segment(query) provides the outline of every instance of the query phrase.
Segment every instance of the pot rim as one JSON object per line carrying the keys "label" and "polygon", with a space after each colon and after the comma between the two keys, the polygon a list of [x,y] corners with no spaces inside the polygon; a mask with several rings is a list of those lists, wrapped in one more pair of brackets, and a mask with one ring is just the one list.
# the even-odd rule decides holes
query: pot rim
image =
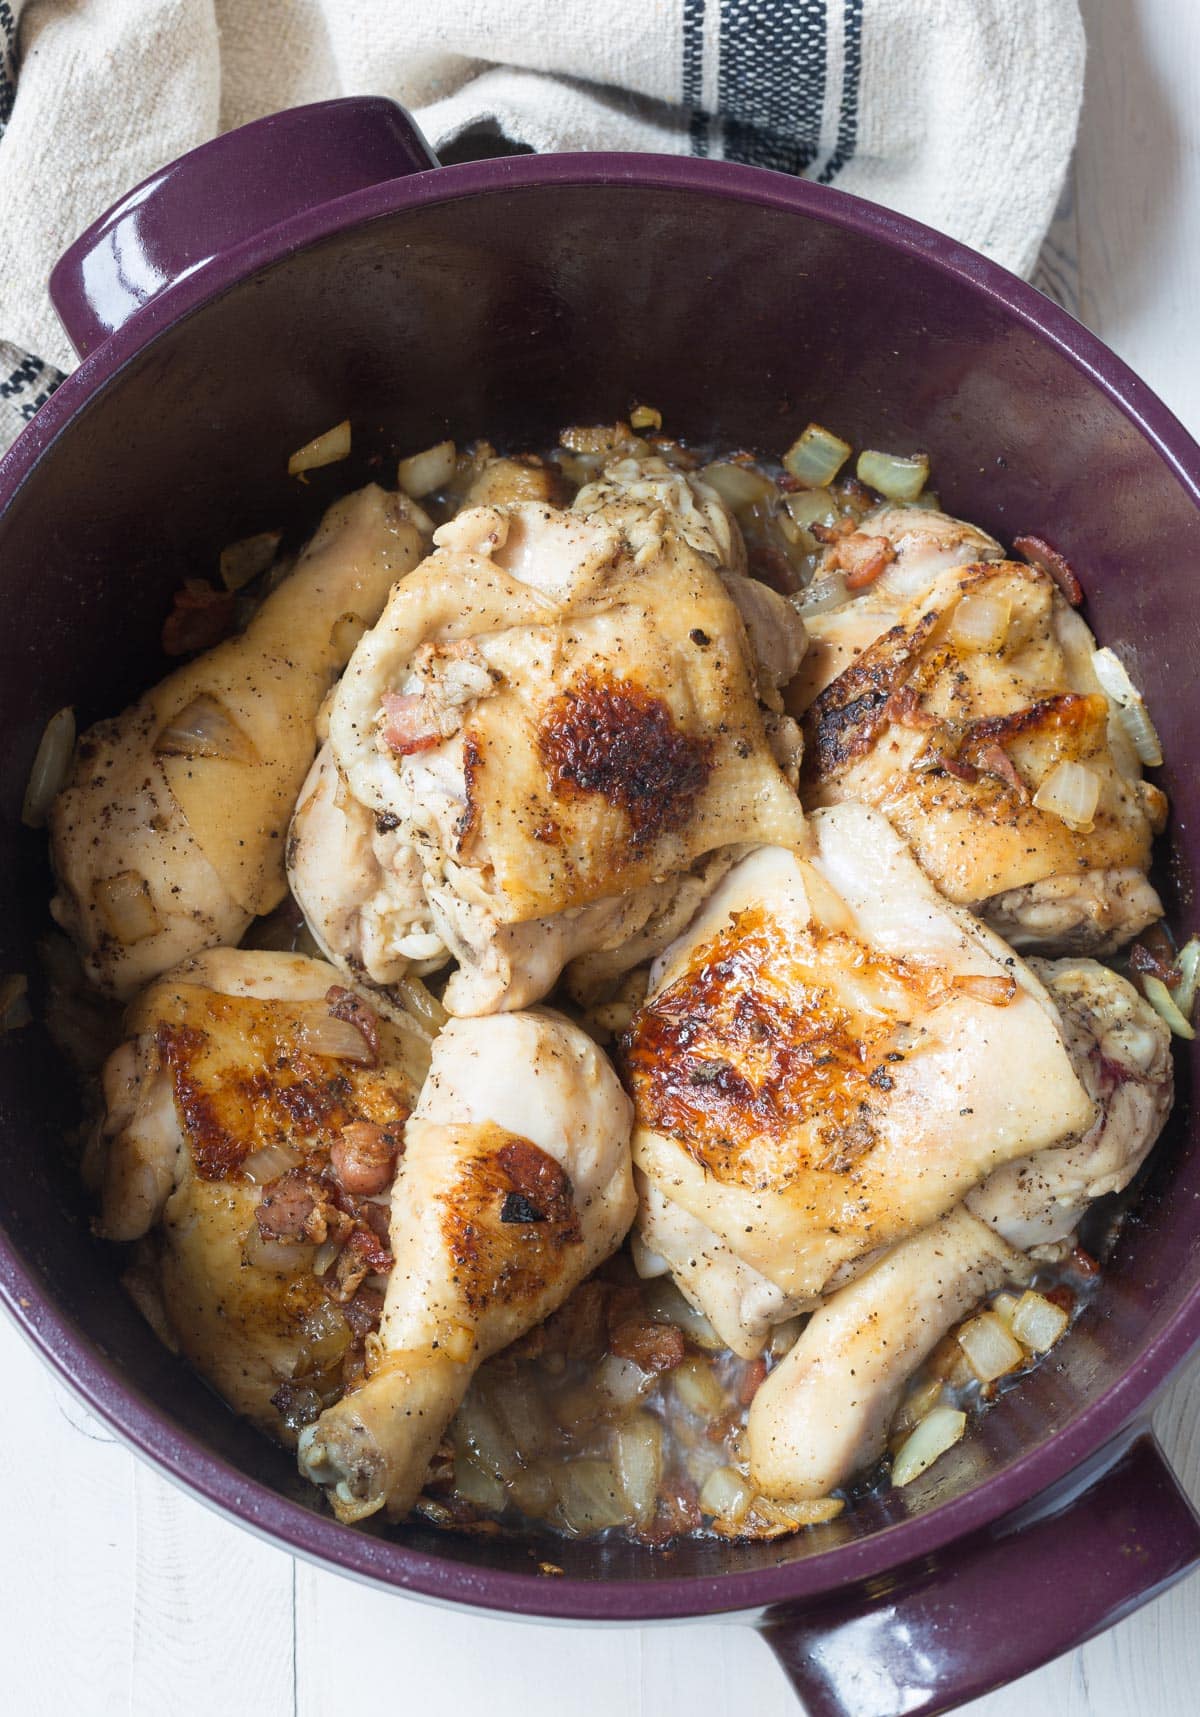
{"label": "pot rim", "polygon": [[[340,1524],[248,1477],[169,1420],[165,1412],[123,1381],[100,1349],[80,1334],[39,1287],[4,1230],[0,1227],[0,1301],[62,1379],[129,1445],[202,1501],[267,1539],[320,1564],[389,1588],[494,1612],[577,1621],[636,1622],[760,1609],[765,1605],[812,1598],[911,1562],[999,1519],[1065,1478],[1134,1419],[1200,1338],[1200,1284],[1112,1386],[1069,1424],[964,1494],[854,1542],[774,1567],[743,1572],[613,1581],[512,1573],[441,1558]],[[440,168],[377,184],[303,212],[221,254],[147,304],[89,355],[44,404],[0,463],[0,516],[68,424],[156,337],[257,272],[341,231],[433,203],[550,187],[661,189],[750,203],[832,225],[911,256],[997,304],[1089,377],[1158,452],[1197,507],[1200,503],[1200,449],[1181,423],[1124,362],[1059,306],[997,264],[909,218],[827,186],[733,163],[671,156],[595,153],[507,157]]]}

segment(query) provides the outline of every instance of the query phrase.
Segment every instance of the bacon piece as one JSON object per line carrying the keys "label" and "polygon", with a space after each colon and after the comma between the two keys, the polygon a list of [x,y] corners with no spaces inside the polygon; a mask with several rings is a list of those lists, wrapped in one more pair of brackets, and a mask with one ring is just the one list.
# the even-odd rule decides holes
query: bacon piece
{"label": "bacon piece", "polygon": [[1174,961],[1174,949],[1166,932],[1160,924],[1156,924],[1146,931],[1130,950],[1129,963],[1132,970],[1139,973],[1147,973],[1157,978],[1169,988],[1180,982],[1181,973]]}
{"label": "bacon piece", "polygon": [[331,1239],[338,1242],[350,1233],[354,1220],[336,1206],[334,1188],[320,1176],[305,1168],[298,1166],[265,1185],[255,1215],[259,1230],[264,1239],[288,1242],[306,1241],[319,1244]]}
{"label": "bacon piece", "polygon": [[212,647],[224,639],[233,629],[236,604],[236,592],[220,590],[205,580],[187,579],[174,595],[173,606],[162,627],[161,646],[167,656],[187,655]]}
{"label": "bacon piece", "polygon": [[327,1280],[326,1291],[335,1302],[343,1305],[357,1297],[367,1274],[386,1274],[394,1265],[395,1259],[384,1243],[368,1228],[356,1227],[339,1254],[331,1282]]}
{"label": "bacon piece", "polygon": [[1013,550],[1030,564],[1047,574],[1055,583],[1064,597],[1072,607],[1079,607],[1085,598],[1081,583],[1065,557],[1038,535],[1026,535],[1015,539],[1013,543]]}
{"label": "bacon piece", "polygon": [[909,682],[896,687],[889,696],[882,712],[885,720],[894,724],[915,729],[927,729],[935,726],[935,718],[921,708],[921,695],[918,689]]}
{"label": "bacon piece", "polygon": [[420,694],[401,694],[385,690],[382,701],[385,718],[382,732],[385,743],[396,755],[405,756],[428,750],[439,744],[444,737],[435,723],[431,723],[427,697]]}
{"label": "bacon piece", "polygon": [[369,1121],[356,1121],[344,1126],[330,1148],[330,1169],[346,1192],[365,1197],[384,1192],[393,1177],[395,1161],[402,1147],[398,1132]]}
{"label": "bacon piece", "polygon": [[342,1311],[356,1342],[362,1342],[366,1335],[378,1329],[383,1307],[383,1294],[375,1288],[361,1285],[352,1298],[343,1304]]}
{"label": "bacon piece", "polygon": [[643,1371],[658,1374],[672,1370],[684,1360],[685,1343],[682,1331],[674,1325],[642,1319],[630,1319],[618,1324],[610,1339],[610,1351],[617,1357],[634,1361]]}
{"label": "bacon piece", "polygon": [[1002,780],[1014,793],[1021,803],[1029,802],[1030,794],[1010,757],[998,743],[993,741],[980,748],[975,759],[978,770]]}
{"label": "bacon piece", "polygon": [[330,1015],[355,1026],[362,1036],[371,1054],[371,1065],[377,1064],[380,1046],[377,1014],[356,993],[340,985],[331,985],[326,993],[325,999]]}
{"label": "bacon piece", "polygon": [[[505,1199],[502,1221],[570,1221],[574,1215],[571,1184],[564,1170],[555,1159],[528,1140],[513,1137],[497,1151],[497,1160],[513,1190]],[[518,1208],[530,1214],[517,1214]]]}
{"label": "bacon piece", "polygon": [[[895,548],[886,537],[855,533],[841,540],[835,549],[832,558],[845,573],[845,583],[848,590],[860,589],[872,584],[895,558]],[[832,571],[831,561],[827,561],[826,565]]]}

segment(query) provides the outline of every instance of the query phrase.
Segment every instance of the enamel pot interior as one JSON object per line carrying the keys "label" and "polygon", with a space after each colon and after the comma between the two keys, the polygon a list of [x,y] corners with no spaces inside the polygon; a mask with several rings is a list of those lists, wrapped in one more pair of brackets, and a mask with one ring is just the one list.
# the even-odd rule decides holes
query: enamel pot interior
{"label": "enamel pot interior", "polygon": [[[1189,930],[1200,798],[1196,688],[1198,519],[1190,483],[1095,377],[993,291],[931,255],[861,221],[819,218],[801,199],[704,191],[698,179],[582,184],[462,168],[437,175],[439,190],[317,241],[254,273],[160,333],[99,389],[72,381],[79,404],[27,475],[0,523],[3,860],[7,909],[0,920],[0,970],[35,973],[49,887],[41,840],[18,826],[22,786],[45,718],[73,702],[83,722],[115,710],[162,671],[157,639],[174,590],[185,576],[212,577],[223,543],[282,523],[298,536],[337,492],[372,475],[394,481],[394,456],[448,436],[537,446],[565,424],[623,416],[636,399],[658,406],[671,433],[778,452],[812,417],[857,444],[930,452],[943,504],[1006,539],[1027,530],[1047,535],[1079,569],[1100,638],[1120,647],[1159,719],[1174,811],[1162,879],[1176,925]],[[0,1041],[0,1221],[25,1273],[27,1322],[54,1308],[59,1366],[89,1371],[91,1399],[180,1477],[299,1548],[354,1564],[285,1455],[241,1422],[151,1334],[118,1285],[116,1254],[92,1239],[69,1136],[81,1113],[69,1079],[37,1025]],[[997,1514],[1027,1495],[1014,1463],[1058,1434],[1066,1447],[1086,1408],[1116,1388],[1125,1411],[1140,1405],[1135,1370],[1157,1343],[1178,1356],[1200,1270],[1200,1152],[1187,1116],[1188,1071],[1181,1067],[1182,1099],[1115,1250],[1106,1286],[1061,1352],[984,1416],[964,1442],[905,1493],[870,1501],[828,1526],[764,1547],[689,1542],[665,1558],[623,1544],[542,1546],[571,1578],[668,1582],[694,1577],[694,1610],[727,1607],[755,1585],[710,1577],[786,1567],[797,1590],[817,1590],[861,1538],[885,1531],[899,1561],[912,1552],[915,1518],[987,1484]],[[532,1572],[530,1544],[379,1527],[360,1536],[376,1578],[433,1589],[432,1555],[459,1595],[503,1607],[512,1597],[483,1571]],[[348,414],[354,422],[354,457],[302,486],[285,475],[288,452]]]}

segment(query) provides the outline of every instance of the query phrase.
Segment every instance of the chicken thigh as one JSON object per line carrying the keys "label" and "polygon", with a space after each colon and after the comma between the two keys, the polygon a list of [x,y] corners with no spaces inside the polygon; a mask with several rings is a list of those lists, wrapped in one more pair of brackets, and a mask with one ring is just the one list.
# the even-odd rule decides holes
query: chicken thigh
{"label": "chicken thigh", "polygon": [[[806,708],[803,791],[810,806],[858,800],[882,811],[911,846],[922,867],[952,901],[975,909],[1015,944],[1057,952],[1111,952],[1160,915],[1161,906],[1146,877],[1153,837],[1162,827],[1166,803],[1159,789],[1142,780],[1139,760],[1093,670],[1094,638],[1045,571],[1020,562],[991,561],[943,570],[887,616],[894,623],[859,651]],[[891,601],[873,585],[864,597],[817,618],[829,635],[843,624],[854,637],[861,622],[855,610]],[[799,714],[807,692],[793,688],[792,710]]]}
{"label": "chicken thigh", "polygon": [[236,944],[254,916],[272,910],[285,895],[284,838],[293,806],[314,754],[316,713],[363,627],[377,619],[390,589],[421,558],[424,516],[401,496],[370,486],[332,505],[291,573],[267,596],[245,630],[177,669],[117,718],[96,724],[78,743],[72,777],[50,812],[51,851],[58,886],[51,910],[78,945],[89,978],[121,1000],[189,954],[223,943]]}
{"label": "chicken thigh", "polygon": [[385,1211],[371,1201],[387,1191],[408,1115],[429,1059],[429,1045],[418,1029],[375,1019],[325,963],[290,954],[219,950],[192,958],[150,986],[127,1011],[128,1036],[102,1072],[106,1113],[100,1141],[101,1212],[96,1229],[106,1239],[128,1242],[153,1234],[149,1270],[166,1329],[182,1352],[238,1412],[285,1442],[341,1383],[347,1351],[378,1317],[379,1297],[365,1281],[389,1268]]}
{"label": "chicken thigh", "polygon": [[[382,619],[360,642],[330,707],[330,743],[337,779],[314,778],[302,798],[290,842],[292,888],[319,924],[329,953],[373,982],[387,983],[403,960],[453,957],[458,963],[444,996],[451,1014],[471,1015],[521,1007],[545,994],[569,960],[590,952],[616,952],[653,922],[667,924],[678,880],[711,854],[748,841],[803,841],[804,816],[775,754],[795,755],[794,726],[777,706],[769,739],[758,697],[779,706],[777,675],[790,673],[802,650],[803,624],[781,598],[770,665],[755,664],[739,604],[728,593],[737,530],[714,493],[655,462],[619,461],[567,511],[528,501],[468,510],[435,533],[436,551],[394,594]],[[330,821],[332,797],[358,860],[367,838],[377,867],[362,884],[364,905],[356,917],[347,891],[313,879],[338,873]]]}
{"label": "chicken thigh", "polygon": [[[1073,1069],[1054,1006],[1034,974],[978,921],[940,898],[884,818],[864,807],[844,803],[812,817],[813,856],[766,848],[734,867],[686,933],[653,968],[650,994],[623,1041],[624,1067],[635,1105],[634,1161],[661,1193],[724,1241],[737,1257],[795,1302],[819,1296],[844,1267],[941,1217],[1001,1163],[1083,1135],[1095,1119],[1095,1106]],[[708,1313],[703,1271],[690,1288]]]}
{"label": "chicken thigh", "polygon": [[404,1160],[392,1192],[391,1248],[397,1262],[388,1284],[376,1353],[366,1383],[325,1412],[300,1438],[300,1464],[305,1476],[327,1488],[338,1518],[352,1522],[384,1508],[395,1519],[406,1514],[419,1494],[431,1459],[479,1364],[549,1315],[578,1283],[620,1244],[633,1218],[635,1202],[629,1153],[630,1105],[608,1062],[587,1036],[553,1012],[537,1011],[450,1022],[435,1044],[431,1071],[408,1127]]}

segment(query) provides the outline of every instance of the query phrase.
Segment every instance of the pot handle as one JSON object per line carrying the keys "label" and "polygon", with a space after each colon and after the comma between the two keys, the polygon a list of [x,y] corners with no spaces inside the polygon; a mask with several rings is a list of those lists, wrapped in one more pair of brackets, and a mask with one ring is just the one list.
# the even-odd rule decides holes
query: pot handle
{"label": "pot handle", "polygon": [[1148,1429],[1108,1447],[1068,1479],[1020,1511],[896,1573],[859,1584],[811,1607],[783,1606],[766,1611],[759,1625],[790,1678],[809,1717],[935,1717],[1032,1670],[1102,1631],[1200,1565],[1200,1521]]}
{"label": "pot handle", "polygon": [[408,114],[394,102],[374,96],[326,101],[273,114],[215,138],[177,159],[140,184],[90,226],[65,252],[50,275],[49,292],[56,311],[81,359],[186,276],[191,276],[232,249],[295,216],[368,186],[437,167],[439,163]]}

